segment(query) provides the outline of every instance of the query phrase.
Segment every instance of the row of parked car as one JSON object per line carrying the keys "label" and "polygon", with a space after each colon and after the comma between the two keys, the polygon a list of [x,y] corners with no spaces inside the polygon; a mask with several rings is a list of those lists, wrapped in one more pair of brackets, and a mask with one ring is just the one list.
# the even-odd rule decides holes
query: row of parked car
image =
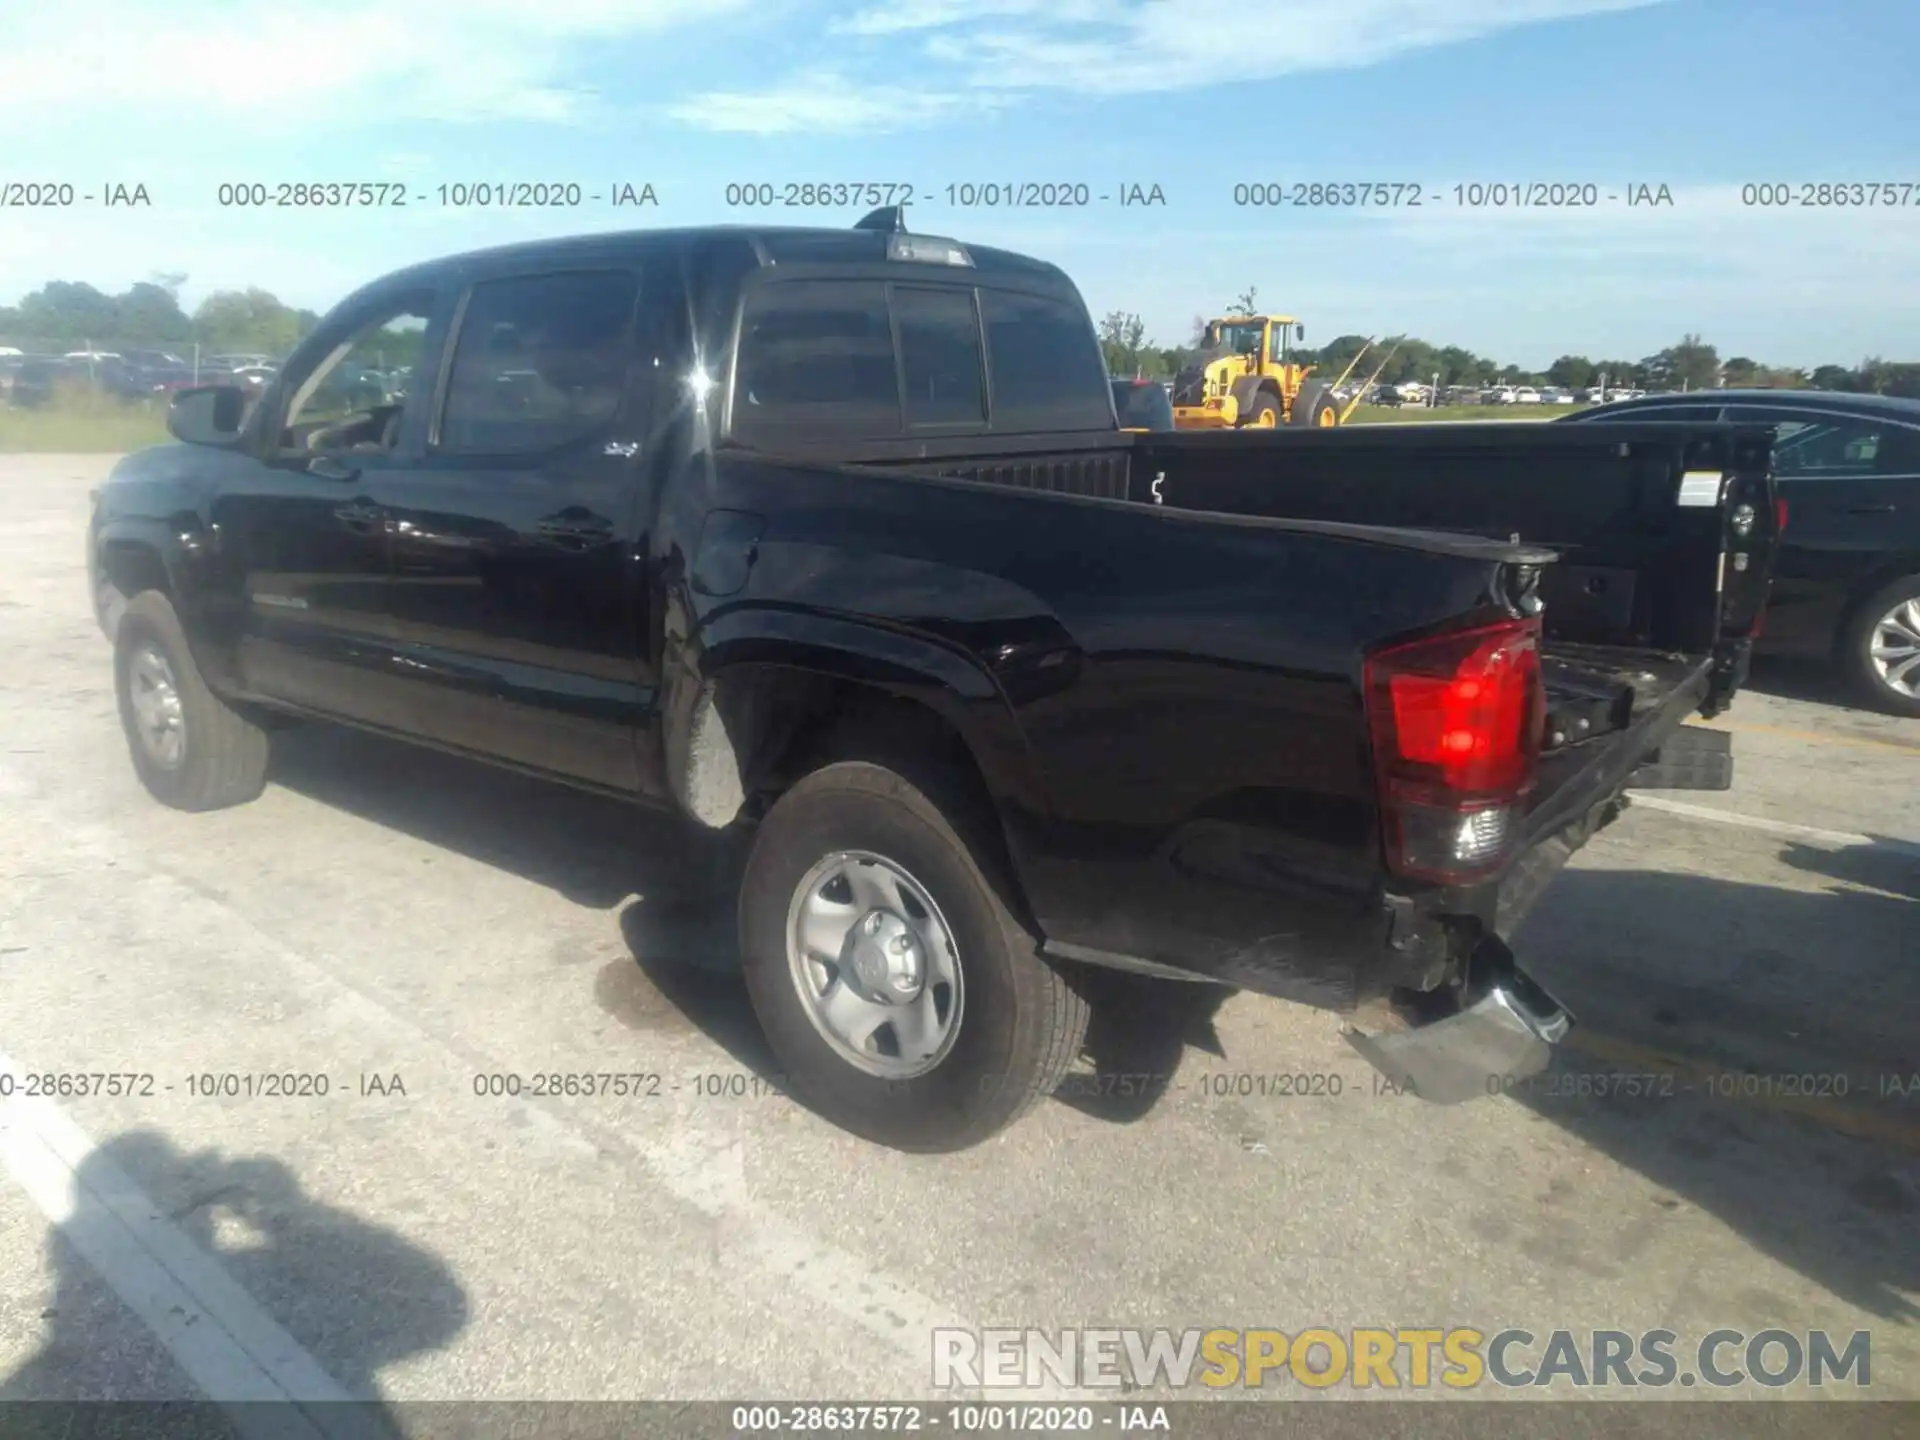
{"label": "row of parked car", "polygon": [[[130,401],[167,397],[177,390],[212,384],[237,385],[257,394],[278,374],[279,361],[261,354],[218,354],[192,361],[165,350],[77,351],[58,356],[25,354],[0,348],[0,401],[25,408],[48,404],[62,388],[108,395]],[[386,403],[405,393],[406,369],[377,370],[342,365],[329,375],[326,387],[335,393],[328,396],[348,408]]]}
{"label": "row of parked car", "polygon": [[1563,405],[1604,403],[1641,398],[1645,391],[1616,387],[1571,389],[1551,386],[1461,386],[1441,387],[1436,398],[1433,388],[1417,383],[1397,386],[1376,386],[1367,402],[1391,406],[1438,404],[1442,406],[1487,405]]}
{"label": "row of parked car", "polygon": [[123,351],[80,350],[60,355],[38,355],[0,350],[0,396],[13,405],[29,407],[46,404],[63,388],[101,393],[128,400],[162,396],[199,384],[227,383],[259,391],[277,372],[277,363],[268,356],[253,354],[226,354],[204,357],[196,363],[164,350],[132,349]]}

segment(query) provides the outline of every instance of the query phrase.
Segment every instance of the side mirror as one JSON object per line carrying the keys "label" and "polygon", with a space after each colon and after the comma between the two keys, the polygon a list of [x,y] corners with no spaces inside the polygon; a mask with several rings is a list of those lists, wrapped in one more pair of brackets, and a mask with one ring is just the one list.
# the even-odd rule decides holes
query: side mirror
{"label": "side mirror", "polygon": [[1304,341],[1305,336],[1304,323],[1296,323],[1294,330],[1294,337],[1296,342]]}
{"label": "side mirror", "polygon": [[231,446],[238,442],[249,399],[245,389],[230,385],[212,385],[178,391],[168,409],[167,426],[169,433],[182,442],[210,446]]}

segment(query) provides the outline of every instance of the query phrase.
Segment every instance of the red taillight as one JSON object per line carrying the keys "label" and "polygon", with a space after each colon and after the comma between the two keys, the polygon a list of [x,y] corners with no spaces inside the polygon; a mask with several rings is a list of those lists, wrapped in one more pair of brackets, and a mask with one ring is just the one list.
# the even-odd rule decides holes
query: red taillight
{"label": "red taillight", "polygon": [[1441,881],[1462,882],[1496,869],[1508,856],[1521,828],[1518,804],[1534,782],[1544,717],[1537,618],[1435,636],[1377,651],[1365,663],[1364,686],[1390,866],[1401,874]]}
{"label": "red taillight", "polygon": [[1788,516],[1788,501],[1784,498],[1776,498],[1776,537],[1784,534],[1787,528]]}

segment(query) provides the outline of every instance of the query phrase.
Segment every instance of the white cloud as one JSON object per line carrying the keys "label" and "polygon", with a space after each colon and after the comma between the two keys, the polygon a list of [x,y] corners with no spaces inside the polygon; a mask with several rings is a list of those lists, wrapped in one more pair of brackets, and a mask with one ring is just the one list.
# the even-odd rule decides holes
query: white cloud
{"label": "white cloud", "polygon": [[79,0],[57,6],[10,5],[0,63],[0,122],[12,113],[41,120],[49,110],[106,105],[135,116],[143,106],[186,107],[184,119],[223,114],[268,123],[279,115],[307,130],[333,122],[418,118],[568,120],[594,105],[594,94],[566,83],[585,46],[708,21],[748,3],[743,0],[537,0],[409,0],[275,0],[269,4],[154,5],[147,0]]}
{"label": "white cloud", "polygon": [[862,10],[849,17],[835,20],[830,27],[835,33],[879,36],[904,34],[941,28],[990,17],[1049,17],[1056,23],[1074,20],[1085,22],[1112,11],[1112,6],[1096,0],[901,0],[897,3]]}
{"label": "white cloud", "polygon": [[986,27],[938,36],[928,42],[929,53],[965,69],[972,83],[983,87],[1052,88],[1103,94],[1149,93],[1377,63],[1401,54],[1464,41],[1529,24],[1644,7],[1663,0],[1348,0],[1331,10],[1320,0],[1269,0],[1252,23],[1237,27],[1197,22],[1187,0],[1142,0],[1110,13],[1106,23],[1092,29],[1077,20],[1055,26],[1042,16],[1027,25]]}
{"label": "white cloud", "polygon": [[[666,97],[669,113],[690,126],[735,133],[866,132],[928,124],[996,94],[1007,103],[1042,92],[1105,95],[1167,91],[1353,65],[1541,21],[1634,8],[1667,0],[1346,0],[1330,13],[1322,0],[1266,0],[1244,16],[1197,15],[1190,0],[409,0],[271,0],[200,0],[194,5],[157,5],[151,0],[75,0],[55,6],[9,2],[5,45],[0,50],[0,125],[81,103],[95,114],[168,106],[182,122],[229,117],[270,129],[303,131],[418,118],[562,122],[632,107],[637,96],[625,90],[601,95],[579,83],[580,64],[614,44],[676,31],[705,51],[685,97]],[[764,60],[780,61],[773,36],[801,46],[791,74],[737,86],[723,81]],[[806,39],[826,37],[830,60]],[[748,16],[745,47],[736,12]]]}
{"label": "white cloud", "polygon": [[[946,103],[959,94],[1018,96],[1061,92],[1098,96],[1156,93],[1277,77],[1298,72],[1364,66],[1407,53],[1548,21],[1641,8],[1669,0],[1345,0],[1330,10],[1323,0],[1266,0],[1251,14],[1198,12],[1190,0],[895,0],[830,21],[829,32],[890,49],[872,54],[873,74],[898,76],[904,64]],[[676,113],[689,124],[703,125],[716,115],[734,127],[761,102],[779,108],[792,92],[794,81],[783,81],[763,92],[732,91],[683,104]],[[913,124],[948,113],[951,102],[928,109],[898,112],[896,125]],[[897,48],[904,40],[913,47],[905,63]]]}
{"label": "white cloud", "polygon": [[819,71],[795,76],[769,89],[754,91],[713,91],[667,107],[668,117],[692,126],[712,131],[766,136],[797,133],[864,134],[929,123],[963,110],[977,112],[998,102],[967,94],[901,86],[856,84],[833,72]]}

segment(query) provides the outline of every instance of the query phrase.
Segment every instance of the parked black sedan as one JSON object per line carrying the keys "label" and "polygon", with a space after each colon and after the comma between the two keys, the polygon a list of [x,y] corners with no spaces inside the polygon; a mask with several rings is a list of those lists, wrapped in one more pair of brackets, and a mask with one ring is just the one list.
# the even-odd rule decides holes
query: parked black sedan
{"label": "parked black sedan", "polygon": [[1616,402],[1563,417],[1556,423],[1602,423],[1614,420],[1733,421],[1776,425],[1775,459],[1785,530],[1761,647],[1771,652],[1829,657],[1844,670],[1862,697],[1889,712],[1920,717],[1920,400],[1838,392],[1789,390],[1720,390]]}

